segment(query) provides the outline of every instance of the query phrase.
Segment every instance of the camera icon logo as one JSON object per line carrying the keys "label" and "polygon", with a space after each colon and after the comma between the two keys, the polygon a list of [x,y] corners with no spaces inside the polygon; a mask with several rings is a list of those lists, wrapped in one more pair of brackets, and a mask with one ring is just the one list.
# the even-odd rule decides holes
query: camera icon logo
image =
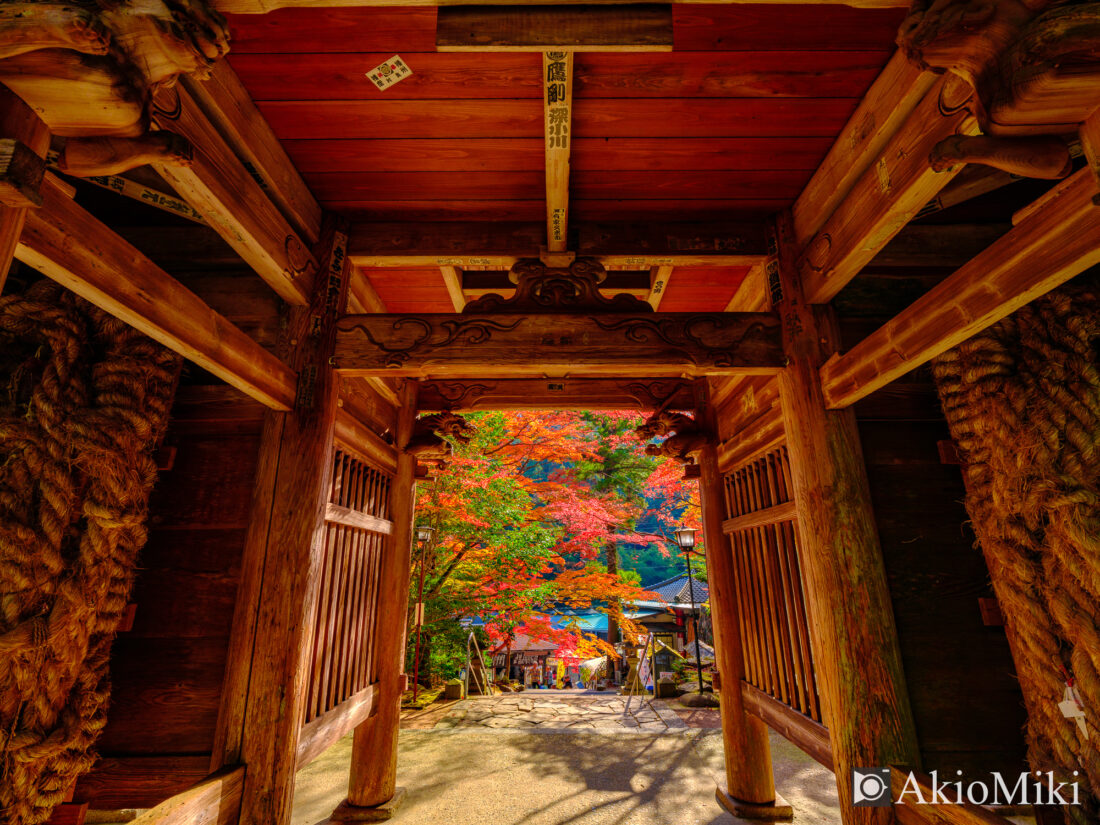
{"label": "camera icon logo", "polygon": [[852,773],[852,783],[853,805],[857,807],[888,807],[892,805],[890,768],[853,768]]}

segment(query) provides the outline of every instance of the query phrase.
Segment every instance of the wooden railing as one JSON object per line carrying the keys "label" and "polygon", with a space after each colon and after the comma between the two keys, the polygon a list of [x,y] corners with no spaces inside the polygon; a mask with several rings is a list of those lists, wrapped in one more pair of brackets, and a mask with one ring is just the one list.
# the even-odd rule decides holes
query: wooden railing
{"label": "wooden railing", "polygon": [[725,491],[728,519],[722,524],[733,550],[736,593],[741,626],[745,681],[765,694],[819,723],[823,722],[811,653],[807,616],[797,550],[796,516],[787,449],[782,444],[725,474]]}
{"label": "wooden railing", "polygon": [[299,768],[371,713],[378,679],[378,668],[373,656],[378,602],[379,567],[393,527],[389,517],[391,474],[338,450],[335,454],[331,493],[325,516],[325,539],[311,657],[306,709],[298,756]]}

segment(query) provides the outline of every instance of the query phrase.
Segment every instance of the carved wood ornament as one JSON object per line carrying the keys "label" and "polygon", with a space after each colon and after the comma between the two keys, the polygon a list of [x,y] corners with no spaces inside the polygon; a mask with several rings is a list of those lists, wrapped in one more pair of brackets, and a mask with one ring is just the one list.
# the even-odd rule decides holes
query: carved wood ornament
{"label": "carved wood ornament", "polygon": [[659,410],[635,430],[637,437],[646,442],[658,437],[666,436],[663,442],[646,444],[645,451],[647,455],[673,458],[685,465],[692,465],[696,463],[695,454],[709,443],[711,436],[690,416],[682,413],[665,410]]}
{"label": "carved wood ornament", "polygon": [[585,312],[645,314],[654,312],[652,306],[646,300],[623,294],[608,298],[601,294],[598,287],[606,278],[606,270],[597,259],[579,257],[566,267],[549,267],[538,259],[521,259],[512,266],[508,277],[516,286],[516,292],[511,297],[489,294],[468,303],[463,310],[464,314],[518,313],[530,312],[547,313]]}
{"label": "carved wood ornament", "polygon": [[[405,451],[415,457],[420,465],[426,467],[432,465],[439,470],[443,469],[453,453],[452,440],[464,445],[469,443],[474,433],[474,428],[459,415],[447,411],[418,419]],[[428,472],[426,468],[424,472],[417,475],[427,476]]]}
{"label": "carved wood ornament", "polygon": [[938,172],[961,163],[978,163],[1022,176],[1052,179],[1066,176],[1071,169],[1069,151],[1062,137],[1071,134],[1100,104],[1100,3],[1057,4],[1052,0],[915,0],[897,36],[899,47],[914,65],[940,73],[949,72],[963,79],[975,93],[968,105],[984,134],[980,136],[955,136],[937,145],[929,161]]}
{"label": "carved wood ornament", "polygon": [[[181,73],[205,78],[214,62],[229,52],[227,23],[208,0],[77,0],[65,3],[31,0],[0,4],[0,80],[33,107],[55,136],[139,138],[148,130],[151,94],[160,86],[172,84]],[[112,168],[119,171],[121,155],[132,150],[142,157],[132,165],[139,165],[150,151],[171,158],[185,154],[178,145],[165,146],[162,138],[128,147],[122,142],[106,150],[114,155]]]}

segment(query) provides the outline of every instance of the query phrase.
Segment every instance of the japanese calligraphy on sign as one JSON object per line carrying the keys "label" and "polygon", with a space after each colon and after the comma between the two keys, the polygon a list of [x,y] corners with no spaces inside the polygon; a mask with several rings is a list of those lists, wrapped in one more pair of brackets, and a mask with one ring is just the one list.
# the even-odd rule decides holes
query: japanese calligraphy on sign
{"label": "japanese calligraphy on sign", "polygon": [[546,130],[547,148],[568,150],[569,146],[571,91],[571,60],[566,52],[546,52],[544,56],[544,95],[546,106]]}
{"label": "japanese calligraphy on sign", "polygon": [[379,89],[384,91],[396,83],[412,75],[412,71],[397,54],[369,71],[365,74]]}

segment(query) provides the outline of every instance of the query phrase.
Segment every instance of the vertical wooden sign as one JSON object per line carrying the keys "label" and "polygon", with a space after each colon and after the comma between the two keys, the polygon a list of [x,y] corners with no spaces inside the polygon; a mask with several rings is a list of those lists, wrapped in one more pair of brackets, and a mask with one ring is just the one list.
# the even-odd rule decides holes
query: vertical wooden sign
{"label": "vertical wooden sign", "polygon": [[573,76],[573,52],[543,52],[543,88],[544,92],[547,231],[547,251],[564,253],[567,242],[570,160],[571,103]]}

